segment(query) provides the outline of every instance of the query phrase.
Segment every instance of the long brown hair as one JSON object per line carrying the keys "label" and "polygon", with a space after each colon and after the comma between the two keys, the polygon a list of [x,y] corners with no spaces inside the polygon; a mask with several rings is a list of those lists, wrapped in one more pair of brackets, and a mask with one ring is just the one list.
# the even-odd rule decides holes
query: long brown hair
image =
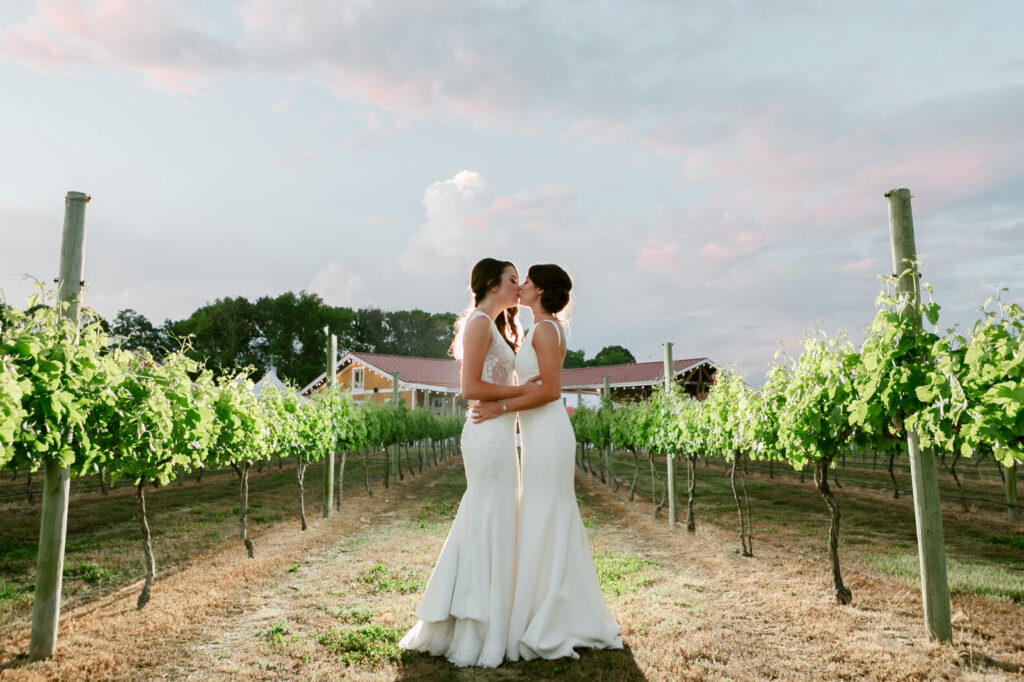
{"label": "long brown hair", "polygon": [[[484,257],[473,266],[470,278],[470,288],[473,297],[470,305],[459,316],[455,323],[455,335],[450,352],[456,359],[462,359],[462,337],[466,320],[486,296],[491,288],[501,283],[504,270],[509,267],[515,267],[513,262]],[[495,323],[502,337],[513,351],[517,350],[521,336],[521,330],[518,319],[519,307],[513,306],[503,310],[498,316]]]}

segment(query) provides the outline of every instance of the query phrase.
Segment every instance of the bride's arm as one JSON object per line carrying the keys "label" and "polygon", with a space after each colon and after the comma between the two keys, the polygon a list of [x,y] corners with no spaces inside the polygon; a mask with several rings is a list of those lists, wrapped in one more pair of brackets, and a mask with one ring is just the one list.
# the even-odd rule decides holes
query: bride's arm
{"label": "bride's arm", "polygon": [[463,353],[460,383],[463,398],[467,400],[498,400],[514,398],[539,389],[536,383],[528,382],[520,386],[495,384],[481,380],[485,355],[493,339],[489,321],[480,316],[470,320],[465,329],[463,339]]}
{"label": "bride's arm", "polygon": [[532,343],[537,356],[541,385],[529,393],[509,399],[491,399],[474,407],[474,421],[478,422],[498,416],[504,413],[530,409],[557,400],[561,397],[561,383],[562,357],[558,333],[551,324],[538,325],[532,336]]}

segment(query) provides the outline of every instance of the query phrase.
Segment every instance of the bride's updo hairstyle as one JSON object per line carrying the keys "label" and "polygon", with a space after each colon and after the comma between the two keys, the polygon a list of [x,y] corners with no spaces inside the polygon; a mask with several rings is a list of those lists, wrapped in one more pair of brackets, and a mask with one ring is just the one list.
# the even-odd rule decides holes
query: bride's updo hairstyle
{"label": "bride's updo hairstyle", "polygon": [[[506,268],[516,266],[511,262],[484,257],[473,266],[470,278],[470,289],[472,293],[472,301],[455,322],[455,336],[450,351],[451,355],[458,360],[462,360],[462,341],[465,324],[467,319],[486,296],[492,287],[501,286],[503,274]],[[502,337],[512,350],[516,351],[520,342],[521,331],[518,319],[519,306],[513,306],[502,311],[498,316],[495,323]]]}
{"label": "bride's updo hairstyle", "polygon": [[560,266],[553,264],[537,264],[530,267],[528,271],[528,278],[542,293],[540,299],[542,307],[549,313],[563,319],[566,315],[561,313],[566,310],[571,298],[572,281],[569,275]]}

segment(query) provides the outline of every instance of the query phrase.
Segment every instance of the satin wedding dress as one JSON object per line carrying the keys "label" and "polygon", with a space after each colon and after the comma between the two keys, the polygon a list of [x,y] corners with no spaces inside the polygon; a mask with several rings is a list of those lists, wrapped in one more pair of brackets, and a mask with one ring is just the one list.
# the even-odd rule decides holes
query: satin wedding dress
{"label": "satin wedding dress", "polygon": [[[515,589],[508,635],[507,657],[512,660],[542,658],[579,657],[573,647],[622,649],[619,627],[604,601],[574,492],[575,436],[562,401],[556,401],[518,413],[522,447],[521,460],[521,483],[517,527]],[[534,324],[514,361],[515,372],[521,381],[539,375],[537,356],[532,344],[532,337],[539,324]],[[556,325],[561,340],[562,328],[554,321],[544,321]]]}
{"label": "satin wedding dress", "polygon": [[[510,413],[479,423],[468,419],[460,436],[467,486],[450,530],[416,612],[420,621],[398,642],[401,648],[443,655],[454,665],[495,667],[501,663],[506,651],[508,622],[512,604],[515,557],[515,539],[518,467],[515,446],[515,414]],[[489,319],[493,339],[486,353],[481,377],[483,381],[501,385],[513,385],[514,354],[486,313],[476,311],[466,320],[466,324],[479,315]]]}

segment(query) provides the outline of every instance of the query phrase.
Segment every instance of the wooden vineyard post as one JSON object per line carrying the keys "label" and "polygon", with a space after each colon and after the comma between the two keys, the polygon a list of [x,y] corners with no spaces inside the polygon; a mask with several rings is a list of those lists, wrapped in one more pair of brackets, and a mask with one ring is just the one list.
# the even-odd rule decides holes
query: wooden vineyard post
{"label": "wooden vineyard post", "polygon": [[[928,638],[948,642],[952,640],[949,593],[936,459],[931,449],[920,449],[918,433],[907,430],[908,455],[910,460],[925,623]],[[919,329],[921,321],[919,308],[920,290],[910,191],[904,187],[887,192],[893,274],[897,277],[897,297],[909,297],[911,303],[904,308],[912,327]]]}
{"label": "wooden vineyard post", "polygon": [[[322,518],[330,518],[333,508],[334,488],[334,468],[335,458],[334,445],[332,444],[325,457],[324,475],[322,487]],[[337,341],[336,335],[331,334],[328,341],[325,391],[336,391],[337,377],[336,373]]]}
{"label": "wooden vineyard post", "polygon": [[[59,621],[70,480],[70,468],[54,458],[55,452],[45,460],[42,503],[29,657],[33,660],[48,658],[54,654],[56,649]],[[84,228],[85,204],[91,199],[85,193],[70,191],[66,196],[60,260],[58,306],[68,305],[61,313],[78,326],[84,265]]]}
{"label": "wooden vineyard post", "polygon": [[[609,439],[605,454],[605,461],[606,481],[608,486],[614,490],[614,475],[612,463],[612,452],[613,446]],[[611,405],[611,399],[610,376],[604,374],[603,381],[603,401],[610,407]]]}
{"label": "wooden vineyard post", "polygon": [[[577,443],[577,451],[578,455],[577,460],[577,466],[586,471],[584,464],[584,445],[581,443]],[[582,388],[576,388],[576,404],[575,411],[577,412],[582,409],[583,405],[582,396]]]}
{"label": "wooden vineyard post", "polygon": [[[673,453],[667,453],[667,481],[669,504],[669,522],[670,528],[674,528],[676,524],[675,468],[674,465]],[[667,341],[664,345],[664,378],[666,390],[670,390],[674,377],[672,353],[672,343]]]}
{"label": "wooden vineyard post", "polygon": [[[396,442],[391,448],[388,454],[389,459],[391,462],[390,466],[391,470],[392,482],[397,484],[399,473],[399,446]],[[400,404],[399,389],[399,374],[397,370],[392,373],[393,388],[392,393],[392,405],[397,408]]]}
{"label": "wooden vineyard post", "polygon": [[1018,502],[1016,483],[1016,461],[1006,468],[1004,480],[1007,504],[1008,502],[1008,512],[1010,520],[1017,520],[1020,516],[1020,510],[1017,508]]}

